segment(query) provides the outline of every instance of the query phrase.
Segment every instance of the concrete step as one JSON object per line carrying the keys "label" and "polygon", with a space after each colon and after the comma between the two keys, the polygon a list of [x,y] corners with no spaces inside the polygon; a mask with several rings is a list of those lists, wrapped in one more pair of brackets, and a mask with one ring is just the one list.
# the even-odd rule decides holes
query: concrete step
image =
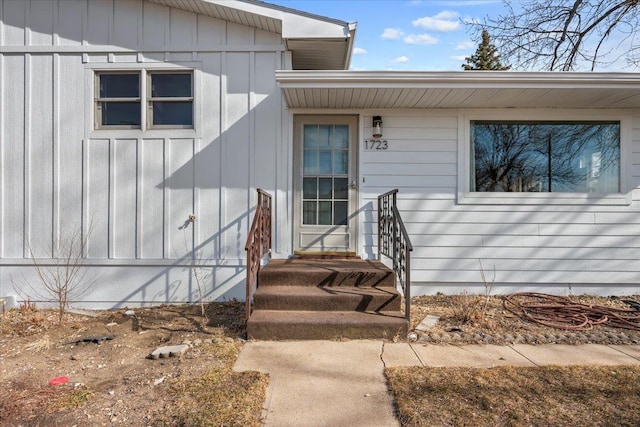
{"label": "concrete step", "polygon": [[297,310],[308,311],[369,311],[373,312],[380,311],[401,311],[401,295],[394,287],[324,287],[302,286],[264,286],[260,285],[254,296],[254,310],[286,310],[293,311]]}
{"label": "concrete step", "polygon": [[392,339],[397,336],[405,337],[407,333],[407,322],[400,311],[380,313],[349,311],[294,311],[272,310],[255,310],[247,323],[247,334],[249,339],[272,340],[331,340],[344,338],[349,339]]}
{"label": "concrete step", "polygon": [[288,259],[286,260],[272,260],[260,270],[258,282],[260,287],[275,286],[295,286],[344,287],[352,286],[361,287],[395,287],[395,278],[392,271],[379,261],[351,259],[345,260],[320,259],[316,260],[300,259]]}

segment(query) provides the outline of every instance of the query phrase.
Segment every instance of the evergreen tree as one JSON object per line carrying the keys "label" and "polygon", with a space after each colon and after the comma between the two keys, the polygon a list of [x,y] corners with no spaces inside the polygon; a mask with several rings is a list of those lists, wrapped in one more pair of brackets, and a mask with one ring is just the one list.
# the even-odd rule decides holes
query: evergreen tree
{"label": "evergreen tree", "polygon": [[511,66],[506,66],[501,63],[499,54],[495,45],[491,43],[489,34],[487,30],[483,28],[482,33],[482,40],[477,49],[474,55],[465,58],[466,64],[462,64],[462,68],[467,71],[472,70],[509,70]]}

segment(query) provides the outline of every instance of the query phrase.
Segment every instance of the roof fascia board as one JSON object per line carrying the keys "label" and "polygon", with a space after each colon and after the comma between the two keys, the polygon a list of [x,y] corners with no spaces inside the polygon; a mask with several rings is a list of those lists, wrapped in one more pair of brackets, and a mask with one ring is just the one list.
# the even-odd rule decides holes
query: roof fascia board
{"label": "roof fascia board", "polygon": [[305,39],[322,38],[345,38],[349,37],[349,24],[345,22],[299,11],[253,0],[238,0],[231,2],[228,0],[198,0],[205,3],[211,3],[222,7],[231,8],[245,12],[273,19],[281,20],[282,24],[282,37],[296,39],[301,38]]}
{"label": "roof fascia board", "polygon": [[433,72],[422,72],[332,71],[276,71],[276,79],[282,88],[339,88],[343,87],[364,88],[476,88],[480,86],[484,88],[631,88],[640,89],[640,73],[558,72],[479,72],[475,71]]}

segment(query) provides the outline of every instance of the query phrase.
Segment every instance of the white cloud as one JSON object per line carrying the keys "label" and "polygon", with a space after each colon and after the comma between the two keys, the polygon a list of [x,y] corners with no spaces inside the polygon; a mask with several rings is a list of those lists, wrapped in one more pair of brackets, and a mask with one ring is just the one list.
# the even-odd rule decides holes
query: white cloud
{"label": "white cloud", "polygon": [[472,48],[476,45],[475,44],[473,41],[468,40],[468,41],[459,42],[455,48],[457,50],[464,50]]}
{"label": "white cloud", "polygon": [[423,45],[433,45],[438,44],[439,40],[431,35],[424,33],[426,34],[409,35],[403,38],[406,44]]}
{"label": "white cloud", "polygon": [[382,39],[389,40],[396,40],[401,38],[404,33],[399,29],[390,28],[386,28],[381,36]]}
{"label": "white cloud", "polygon": [[451,56],[450,58],[457,61],[465,61],[467,57],[467,55],[453,55],[455,56]]}
{"label": "white cloud", "polygon": [[409,60],[410,59],[406,56],[401,56],[392,60],[393,63],[407,63]]}
{"label": "white cloud", "polygon": [[414,26],[430,30],[444,32],[456,31],[460,26],[459,15],[457,12],[445,10],[433,16],[427,16],[411,21]]}
{"label": "white cloud", "polygon": [[365,54],[368,52],[364,49],[359,47],[355,47],[353,50],[353,54],[356,55]]}

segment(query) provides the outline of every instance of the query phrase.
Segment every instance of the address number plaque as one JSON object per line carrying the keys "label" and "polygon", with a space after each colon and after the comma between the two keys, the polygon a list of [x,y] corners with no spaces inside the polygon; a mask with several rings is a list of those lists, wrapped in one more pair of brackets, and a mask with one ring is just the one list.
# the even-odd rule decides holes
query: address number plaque
{"label": "address number plaque", "polygon": [[364,141],[364,150],[379,151],[388,150],[389,146],[388,141],[386,140],[372,139],[368,139]]}

